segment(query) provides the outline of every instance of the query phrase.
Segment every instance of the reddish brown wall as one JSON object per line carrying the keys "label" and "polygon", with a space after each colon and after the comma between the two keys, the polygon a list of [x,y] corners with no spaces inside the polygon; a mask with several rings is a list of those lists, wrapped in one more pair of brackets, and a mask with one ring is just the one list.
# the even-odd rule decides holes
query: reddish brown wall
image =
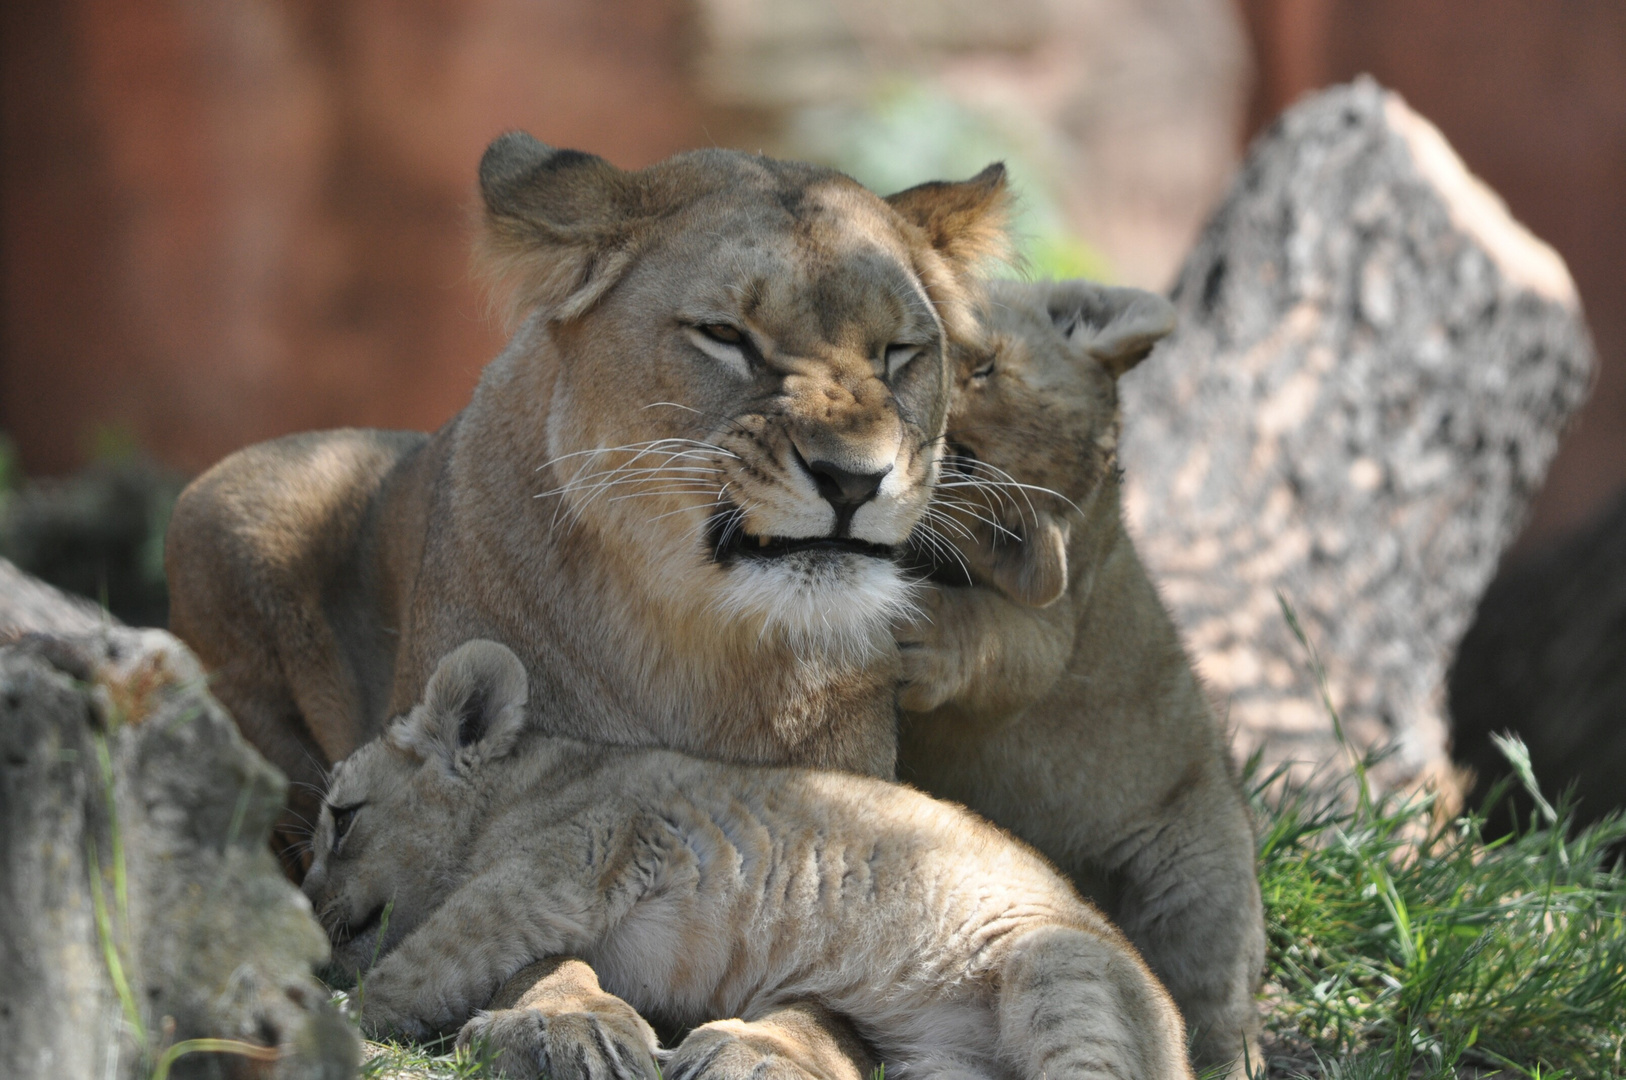
{"label": "reddish brown wall", "polygon": [[1524,541],[1535,545],[1577,525],[1626,484],[1626,4],[1605,0],[1241,0],[1258,56],[1259,76],[1250,113],[1255,131],[1305,90],[1367,72],[1402,93],[1413,106],[1439,126],[1471,167],[1503,195],[1514,214],[1564,255],[1582,295],[1602,364],[1595,392],[1553,465]]}
{"label": "reddish brown wall", "polygon": [[386,0],[196,3],[167,0],[23,0],[4,6],[3,156],[3,349],[0,353],[0,426],[15,437],[29,471],[60,471],[79,464],[96,429],[117,426],[173,464],[196,470],[244,443],[297,429],[352,424],[433,428],[459,408],[500,339],[467,272],[467,213],[475,164],[486,141],[506,127],[524,127],[546,141],[592,149],[628,167],[707,141],[682,65],[685,29],[682,0]]}

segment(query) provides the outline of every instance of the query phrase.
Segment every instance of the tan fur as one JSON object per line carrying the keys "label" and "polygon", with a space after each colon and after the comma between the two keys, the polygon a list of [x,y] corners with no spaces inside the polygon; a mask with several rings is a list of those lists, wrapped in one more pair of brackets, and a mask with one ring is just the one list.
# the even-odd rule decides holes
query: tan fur
{"label": "tan fur", "polygon": [[[888,625],[907,603],[908,584],[884,551],[904,541],[927,507],[949,389],[945,340],[973,330],[974,265],[999,248],[1004,189],[998,166],[965,183],[923,185],[885,201],[833,171],[720,150],[689,153],[635,173],[513,133],[494,142],[481,163],[485,261],[511,287],[523,321],[506,350],[487,367],[469,405],[434,436],[349,430],[291,437],[239,451],[198,479],[179,500],[167,539],[173,629],[219,674],[213,687],[255,744],[297,781],[294,815],[310,819],[324,772],[417,698],[437,657],[474,635],[514,646],[538,688],[537,722],[549,731],[611,744],[659,745],[742,762],[804,764],[892,776],[897,660]],[[838,504],[842,476],[883,475],[872,499]],[[815,546],[762,559],[757,538],[803,540]],[[291,820],[281,836],[291,850],[300,824]],[[746,338],[731,346],[703,327]]]}
{"label": "tan fur", "polygon": [[[335,964],[359,976],[363,1024],[419,1035],[458,1028],[500,1050],[511,1076],[653,1078],[658,1049],[638,1013],[681,1027],[700,1024],[666,1059],[663,1074],[675,1080],[704,1076],[851,1076],[850,1049],[828,1045],[829,1013],[846,1018],[887,1065],[888,1074],[1062,1080],[1077,1077],[1188,1078],[1182,1025],[1171,999],[1119,933],[1036,854],[973,815],[899,785],[834,772],[727,765],[664,751],[597,746],[538,734],[527,717],[524,671],[511,651],[477,640],[448,655],[428,683],[425,702],[335,769],[305,890],[335,941]],[[511,976],[541,960],[540,979],[512,1005],[473,1017]]]}
{"label": "tan fur", "polygon": [[899,774],[933,793],[964,802],[1034,845],[1107,909],[1166,983],[1193,1031],[1193,1055],[1201,1067],[1236,1060],[1259,1027],[1254,995],[1262,973],[1264,937],[1250,817],[1234,776],[1226,738],[1203,696],[1178,636],[1122,526],[1115,455],[1119,425],[1116,380],[1172,328],[1173,309],[1152,294],[1075,283],[996,283],[989,289],[989,350],[964,353],[946,435],[950,449],[933,518],[937,560],[951,577],[968,569],[975,584],[938,586],[923,598],[923,615],[900,628],[906,681]]}

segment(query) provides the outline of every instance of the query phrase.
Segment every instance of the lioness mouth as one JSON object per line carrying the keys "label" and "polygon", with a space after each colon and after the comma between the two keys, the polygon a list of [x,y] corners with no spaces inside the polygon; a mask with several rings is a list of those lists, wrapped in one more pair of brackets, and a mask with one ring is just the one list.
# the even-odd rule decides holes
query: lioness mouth
{"label": "lioness mouth", "polygon": [[772,559],[803,551],[823,551],[854,554],[893,561],[897,553],[893,547],[845,537],[805,537],[793,538],[753,535],[738,526],[736,514],[726,511],[715,515],[708,522],[709,549],[714,562],[725,563],[738,559]]}

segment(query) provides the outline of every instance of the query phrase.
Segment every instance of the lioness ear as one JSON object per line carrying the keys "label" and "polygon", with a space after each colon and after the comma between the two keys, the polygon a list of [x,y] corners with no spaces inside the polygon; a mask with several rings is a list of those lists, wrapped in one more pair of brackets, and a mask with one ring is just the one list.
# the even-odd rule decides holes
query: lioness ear
{"label": "lioness ear", "polygon": [[1068,340],[1099,361],[1114,378],[1121,376],[1147,356],[1155,344],[1176,327],[1175,309],[1165,298],[1145,290],[1103,286],[1082,279],[1049,284],[1046,306],[1053,322]]}
{"label": "lioness ear", "polygon": [[932,249],[966,268],[984,259],[1001,257],[1006,254],[1009,242],[1006,230],[1009,202],[1005,166],[1001,163],[993,163],[969,180],[959,182],[931,181],[888,196],[886,200],[903,218],[923,231]]}
{"label": "lioness ear", "polygon": [[1020,541],[1002,536],[992,546],[991,576],[994,584],[1010,599],[1028,606],[1045,607],[1059,599],[1066,590],[1068,582],[1067,545],[1069,525],[1039,511],[1036,526],[1025,530]]}
{"label": "lioness ear", "polygon": [[487,147],[479,166],[479,185],[484,207],[483,229],[476,246],[477,259],[488,273],[511,287],[514,313],[532,307],[542,308],[551,320],[565,321],[583,315],[623,273],[634,255],[630,242],[633,226],[646,215],[640,205],[641,186],[635,177],[593,154],[550,148],[524,132],[514,131],[498,137]]}
{"label": "lioness ear", "polygon": [[1007,227],[1010,200],[1004,164],[995,162],[969,180],[959,182],[931,181],[888,196],[885,201],[910,225],[917,230],[923,243],[915,254],[916,269],[952,338],[973,341],[979,330],[973,307],[975,290],[968,287],[968,278],[983,263],[1008,256],[1010,245]]}
{"label": "lioness ear", "polygon": [[425,688],[424,701],[390,731],[396,746],[412,751],[427,761],[435,761],[449,771],[502,757],[511,750],[525,726],[528,682],[524,667],[511,650],[494,642],[474,639],[441,659]]}

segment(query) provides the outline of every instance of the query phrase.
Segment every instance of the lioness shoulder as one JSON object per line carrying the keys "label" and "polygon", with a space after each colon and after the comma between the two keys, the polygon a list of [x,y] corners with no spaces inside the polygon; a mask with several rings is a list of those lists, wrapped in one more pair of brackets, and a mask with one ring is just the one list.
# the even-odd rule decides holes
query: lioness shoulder
{"label": "lioness shoulder", "polygon": [[900,772],[929,791],[964,802],[1035,845],[1108,909],[1171,990],[1191,1028],[1198,1065],[1237,1061],[1260,1023],[1253,998],[1263,967],[1264,934],[1251,820],[1234,775],[1227,739],[1206,700],[1177,633],[1122,525],[1116,452],[1120,421],[1116,382],[1173,328],[1173,308],[1154,294],[1076,282],[1029,284],[1002,282],[990,287],[986,347],[961,351],[945,439],[949,450],[925,549],[946,580],[923,597],[923,613],[900,627],[906,676]]}

